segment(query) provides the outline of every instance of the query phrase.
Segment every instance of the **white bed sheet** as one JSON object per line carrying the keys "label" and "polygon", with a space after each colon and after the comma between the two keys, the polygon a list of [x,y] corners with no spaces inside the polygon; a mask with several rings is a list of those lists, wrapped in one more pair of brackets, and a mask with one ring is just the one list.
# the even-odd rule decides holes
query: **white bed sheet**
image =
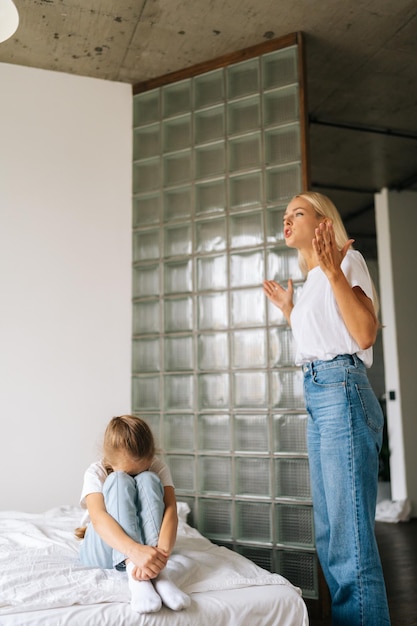
{"label": "white bed sheet", "polygon": [[140,615],[131,611],[125,573],[84,567],[77,561],[79,545],[72,532],[79,522],[82,510],[77,507],[60,507],[42,514],[32,514],[17,512],[0,512],[0,626],[114,626],[118,624],[125,626],[229,626],[255,624],[266,626],[308,626],[307,611],[299,590],[283,577],[270,573],[238,554],[213,544],[186,523],[187,504],[179,503],[179,523],[177,543],[171,559],[181,566],[181,574],[176,573],[175,583],[192,597],[191,607],[178,613],[164,608],[156,614]]}

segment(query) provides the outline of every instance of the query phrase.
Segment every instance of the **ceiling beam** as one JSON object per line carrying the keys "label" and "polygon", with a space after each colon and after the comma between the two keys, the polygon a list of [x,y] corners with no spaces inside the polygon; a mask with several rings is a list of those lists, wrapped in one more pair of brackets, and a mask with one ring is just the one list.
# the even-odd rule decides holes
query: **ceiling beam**
{"label": "ceiling beam", "polygon": [[370,188],[364,188],[340,185],[328,183],[316,182],[313,181],[311,186],[314,188],[322,188],[329,189],[335,191],[349,192],[353,193],[368,194],[374,194],[380,191],[380,189]]}
{"label": "ceiling beam", "polygon": [[346,130],[380,134],[386,136],[407,139],[417,140],[417,132],[409,131],[396,130],[384,127],[376,126],[368,126],[360,124],[355,124],[347,122],[337,122],[332,120],[321,118],[317,118],[310,115],[309,120],[310,124],[326,126]]}

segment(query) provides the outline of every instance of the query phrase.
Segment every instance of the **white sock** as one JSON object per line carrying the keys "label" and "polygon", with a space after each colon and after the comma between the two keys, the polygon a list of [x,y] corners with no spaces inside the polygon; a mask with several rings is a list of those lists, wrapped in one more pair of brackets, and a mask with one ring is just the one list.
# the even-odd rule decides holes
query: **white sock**
{"label": "white sock", "polygon": [[161,609],[162,603],[161,598],[156,591],[150,580],[146,581],[139,581],[131,577],[131,573],[134,566],[132,562],[127,563],[126,568],[128,579],[128,583],[131,594],[131,607],[133,611],[140,613],[153,613],[158,611]]}
{"label": "white sock", "polygon": [[179,589],[171,579],[168,573],[164,569],[153,582],[155,588],[162,600],[163,604],[172,610],[177,611],[184,609],[190,606],[191,602],[191,597]]}

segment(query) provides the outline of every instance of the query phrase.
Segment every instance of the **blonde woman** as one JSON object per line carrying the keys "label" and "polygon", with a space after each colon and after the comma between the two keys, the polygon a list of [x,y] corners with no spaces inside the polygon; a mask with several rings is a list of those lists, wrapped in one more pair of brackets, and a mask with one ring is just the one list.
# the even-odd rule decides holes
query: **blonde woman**
{"label": "blonde woman", "polygon": [[272,279],[264,281],[264,292],[270,301],[281,309],[292,329],[296,347],[296,364],[302,366],[306,406],[308,413],[308,446],[317,553],[331,594],[333,626],[389,626],[390,621],[383,575],[374,532],[374,525],[378,478],[379,452],[382,444],[383,416],[379,403],[368,381],[367,370],[372,364],[372,348],[378,332],[375,291],[365,262],[361,254],[352,248],[353,240],[348,238],[339,213],[330,199],[320,193],[306,192],[295,196],[287,206],[284,217],[284,235],[287,246],[298,250],[300,266],[307,279],[295,304],[293,284],[290,279],[286,289]]}

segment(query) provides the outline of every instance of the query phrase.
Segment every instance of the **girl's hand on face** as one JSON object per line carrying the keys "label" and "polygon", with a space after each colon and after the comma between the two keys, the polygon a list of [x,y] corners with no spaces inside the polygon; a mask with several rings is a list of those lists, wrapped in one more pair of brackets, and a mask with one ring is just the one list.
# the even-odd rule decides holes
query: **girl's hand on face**
{"label": "girl's hand on face", "polygon": [[349,239],[340,251],[337,247],[332,222],[331,220],[327,220],[319,224],[318,228],[315,229],[315,236],[312,243],[319,265],[326,274],[331,274],[331,273],[339,270],[341,263],[349,248],[355,240]]}

